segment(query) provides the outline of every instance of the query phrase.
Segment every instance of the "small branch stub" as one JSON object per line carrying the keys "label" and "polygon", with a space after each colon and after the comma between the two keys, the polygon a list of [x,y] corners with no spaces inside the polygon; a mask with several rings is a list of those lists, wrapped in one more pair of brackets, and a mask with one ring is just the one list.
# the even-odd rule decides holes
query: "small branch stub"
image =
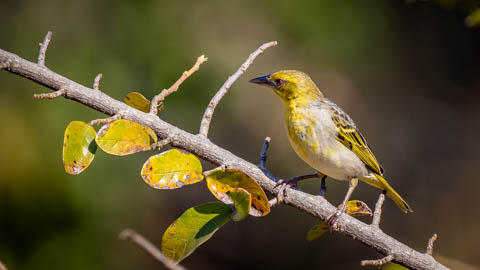
{"label": "small branch stub", "polygon": [[152,150],[153,149],[160,149],[169,144],[172,143],[173,139],[173,137],[166,137],[168,138],[158,141],[150,146]]}
{"label": "small branch stub", "polygon": [[189,77],[194,73],[199,70],[200,65],[207,61],[209,59],[203,55],[199,56],[201,57],[198,57],[196,62],[192,67],[190,70],[183,72],[182,76],[169,88],[168,89],[164,89],[161,93],[155,96],[152,100],[150,109],[150,113],[156,115],[158,114],[158,104],[164,101],[165,98],[169,95],[178,90],[179,86]]}
{"label": "small branch stub", "polygon": [[377,260],[365,260],[361,261],[361,265],[364,266],[374,266],[379,267],[393,260],[394,258],[394,256],[393,255],[389,255],[385,257]]}
{"label": "small branch stub", "polygon": [[40,49],[38,57],[38,61],[37,63],[42,66],[45,66],[46,51],[51,40],[52,32],[50,31],[48,31],[44,39],[43,43],[40,43]]}
{"label": "small branch stub", "polygon": [[207,137],[211,120],[215,109],[218,104],[223,97],[228,91],[235,81],[243,75],[247,69],[253,62],[256,57],[261,54],[267,49],[278,44],[275,40],[262,45],[247,58],[247,59],[233,75],[229,77],[211,100],[206,109],[201,120],[200,129],[199,134],[203,136]]}
{"label": "small branch stub", "polygon": [[95,77],[93,85],[93,89],[98,90],[99,90],[99,87],[100,81],[103,75],[104,74],[100,73]]}
{"label": "small branch stub", "polygon": [[385,198],[385,191],[383,191],[380,195],[376,204],[371,225],[376,227],[379,228],[379,226],[381,218],[382,210],[382,206],[384,202]]}
{"label": "small branch stub", "polygon": [[280,179],[268,170],[266,167],[267,153],[271,139],[270,137],[266,137],[261,151],[260,158],[258,165],[257,165],[260,170],[268,177],[272,180],[276,182],[278,182]]}
{"label": "small branch stub", "polygon": [[145,238],[141,235],[134,231],[130,229],[125,229],[120,233],[119,237],[121,240],[130,239],[134,243],[145,251],[155,259],[163,264],[167,269],[174,270],[185,270],[187,269],[178,264],[174,261],[164,255],[158,248]]}
{"label": "small branch stub", "polygon": [[66,92],[66,90],[65,89],[61,89],[54,92],[49,93],[33,94],[34,98],[39,99],[53,99],[61,96],[65,96]]}
{"label": "small branch stub", "polygon": [[433,234],[433,236],[429,239],[427,247],[426,254],[430,255],[431,257],[433,253],[433,251],[434,242],[437,240],[438,236],[437,234]]}

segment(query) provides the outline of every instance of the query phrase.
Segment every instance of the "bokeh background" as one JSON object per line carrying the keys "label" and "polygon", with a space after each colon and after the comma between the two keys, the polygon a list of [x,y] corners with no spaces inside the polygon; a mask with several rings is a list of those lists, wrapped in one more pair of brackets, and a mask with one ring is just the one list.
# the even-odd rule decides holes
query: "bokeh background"
{"label": "bokeh background", "polygon": [[[49,68],[89,87],[98,73],[102,72],[101,90],[117,99],[132,91],[140,91],[149,98],[170,85],[203,53],[210,59],[167,100],[161,118],[190,132],[197,132],[201,116],[210,98],[251,52],[264,42],[278,40],[278,46],[265,52],[233,87],[215,112],[210,133],[211,141],[256,164],[263,139],[267,136],[273,137],[267,166],[278,176],[287,177],[313,172],[293,152],[287,141],[281,103],[271,90],[247,83],[248,79],[283,69],[297,69],[309,73],[323,92],[353,117],[386,170],[386,177],[416,211],[405,216],[389,199],[385,204],[381,227],[389,234],[422,252],[433,232],[440,235],[433,253],[479,267],[480,215],[478,210],[480,131],[480,29],[465,26],[465,19],[476,5],[475,1],[406,2],[402,1],[119,1],[28,1],[2,0],[0,4],[0,47],[35,62],[39,44],[48,30],[53,31],[53,38],[48,50],[46,63]],[[109,156],[99,150],[92,165],[82,175],[72,176],[64,172],[61,157],[63,131],[70,121],[100,118],[101,114],[64,98],[48,101],[34,100],[31,94],[48,91],[43,87],[6,72],[0,72],[0,260],[11,269],[158,269],[163,267],[132,244],[118,239],[117,234],[127,226],[136,230],[158,245],[166,227],[188,207],[215,200],[203,182],[172,191],[155,190],[146,185],[139,176],[141,166],[151,153],[141,153],[126,157]],[[264,218],[249,218],[239,223],[229,223],[182,263],[190,269],[359,269],[359,260],[377,258],[381,255],[358,242],[337,234],[329,234],[309,244],[304,238],[315,219],[290,207],[280,205]],[[337,206],[347,190],[347,183],[328,180],[327,199]],[[380,191],[362,183],[352,197],[366,201],[372,208]],[[318,193],[319,181],[310,179],[299,185],[305,192]]]}

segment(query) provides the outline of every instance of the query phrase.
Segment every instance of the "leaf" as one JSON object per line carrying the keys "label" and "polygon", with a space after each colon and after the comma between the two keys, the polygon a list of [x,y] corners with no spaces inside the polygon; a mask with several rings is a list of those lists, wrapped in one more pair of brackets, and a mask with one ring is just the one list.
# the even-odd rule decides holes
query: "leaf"
{"label": "leaf", "polygon": [[233,188],[232,190],[225,192],[228,196],[233,202],[235,209],[235,210],[231,218],[232,218],[233,221],[240,221],[247,217],[249,213],[250,207],[251,209],[252,199],[251,195],[249,192],[242,188]]}
{"label": "leaf", "polygon": [[249,214],[255,216],[266,216],[270,211],[268,199],[263,190],[254,179],[253,179],[240,170],[231,169],[227,170],[218,169],[211,172],[207,177],[207,186],[214,196],[221,201],[227,203],[231,203],[231,199],[227,196],[227,192],[235,188],[242,188],[251,194],[252,204]]}
{"label": "leaf", "polygon": [[407,270],[409,269],[405,267],[395,263],[390,262],[383,265],[381,269],[384,270]]}
{"label": "leaf", "polygon": [[[365,202],[357,200],[352,200],[347,202],[347,206],[346,213],[352,216],[372,216],[372,212]],[[325,222],[319,219],[307,233],[307,241],[311,242],[322,235],[330,229],[329,225]]]}
{"label": "leaf", "polygon": [[93,127],[81,121],[72,121],[65,130],[62,156],[64,167],[66,172],[74,175],[79,174],[85,170],[91,163],[93,161],[97,146],[94,140],[96,135],[96,132]]}
{"label": "leaf", "polygon": [[465,22],[466,26],[470,27],[479,26],[480,24],[480,8],[476,8],[467,18],[466,16]]}
{"label": "leaf", "polygon": [[121,119],[107,124],[101,127],[95,139],[99,147],[104,151],[110,154],[122,156],[135,153],[141,151],[149,150],[151,149],[150,145],[157,142],[156,134],[149,128],[132,121]]}
{"label": "leaf", "polygon": [[[126,95],[124,99],[124,102],[128,105],[139,110],[147,113],[150,112],[151,102],[140,93],[138,92],[131,92]],[[159,111],[163,108],[163,103],[159,103],[158,107],[157,107]]]}
{"label": "leaf", "polygon": [[177,149],[172,149],[150,157],[144,164],[141,171],[141,175],[144,181],[153,188],[160,189],[174,189],[182,187],[183,185],[196,183],[203,180],[202,170],[202,165],[196,156],[190,153],[181,152]]}
{"label": "leaf", "polygon": [[352,216],[371,216],[373,215],[371,210],[365,202],[358,200],[351,200],[347,202],[347,208],[346,213]]}
{"label": "leaf", "polygon": [[193,207],[188,209],[176,220],[169,226],[162,237],[161,250],[165,255],[175,261],[179,262],[188,256],[199,246],[211,238],[216,231],[222,226],[228,222],[233,211],[231,207],[219,202],[212,202]]}

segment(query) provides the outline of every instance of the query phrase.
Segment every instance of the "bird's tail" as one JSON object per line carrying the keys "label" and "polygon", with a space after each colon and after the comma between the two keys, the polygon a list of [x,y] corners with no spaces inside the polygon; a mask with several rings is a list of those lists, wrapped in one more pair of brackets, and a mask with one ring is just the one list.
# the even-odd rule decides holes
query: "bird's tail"
{"label": "bird's tail", "polygon": [[387,196],[389,196],[397,205],[400,208],[406,213],[409,212],[413,212],[412,208],[408,205],[404,199],[395,191],[381,175],[375,173],[371,173],[372,176],[363,178],[361,180],[373,186],[386,191]]}

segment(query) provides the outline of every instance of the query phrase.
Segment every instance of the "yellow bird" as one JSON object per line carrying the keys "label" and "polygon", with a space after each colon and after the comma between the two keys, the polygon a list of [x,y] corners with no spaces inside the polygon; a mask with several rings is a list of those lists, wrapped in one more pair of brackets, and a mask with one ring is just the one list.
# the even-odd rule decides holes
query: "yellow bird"
{"label": "yellow bird", "polygon": [[[250,82],[270,87],[282,100],[285,106],[285,116],[289,140],[296,153],[310,166],[322,174],[338,180],[349,181],[350,185],[343,202],[338,208],[336,213],[330,217],[329,221],[334,227],[339,217],[345,210],[345,206],[358,182],[360,180],[380,189],[385,190],[387,195],[405,212],[412,212],[411,208],[405,201],[387,182],[383,177],[383,169],[380,165],[370,149],[365,139],[357,128],[352,119],[338,106],[326,98],[307,74],[294,70],[283,70],[269,75],[253,78]],[[294,177],[292,182],[299,181]]]}

